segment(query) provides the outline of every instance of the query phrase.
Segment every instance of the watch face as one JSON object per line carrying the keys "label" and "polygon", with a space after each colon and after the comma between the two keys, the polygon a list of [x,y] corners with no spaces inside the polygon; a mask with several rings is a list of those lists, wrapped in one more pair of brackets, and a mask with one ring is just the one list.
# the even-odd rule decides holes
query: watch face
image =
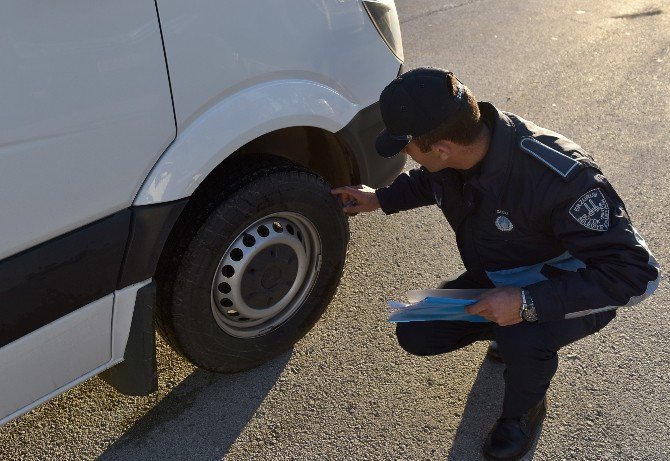
{"label": "watch face", "polygon": [[530,307],[523,309],[522,316],[523,319],[529,322],[533,322],[537,321],[537,316],[535,308],[534,307]]}

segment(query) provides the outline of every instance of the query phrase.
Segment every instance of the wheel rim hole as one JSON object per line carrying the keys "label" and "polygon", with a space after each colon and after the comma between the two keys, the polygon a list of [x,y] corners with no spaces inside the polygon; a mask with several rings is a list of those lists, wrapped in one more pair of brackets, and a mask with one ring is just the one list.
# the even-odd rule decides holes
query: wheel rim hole
{"label": "wheel rim hole", "polygon": [[256,239],[251,235],[249,234],[245,234],[242,239],[243,243],[246,247],[251,247],[256,243]]}
{"label": "wheel rim hole", "polygon": [[224,282],[218,285],[218,289],[221,293],[226,294],[230,293],[231,291],[231,287],[228,283]]}
{"label": "wheel rim hole", "polygon": [[302,244],[303,241],[303,238],[301,233],[299,232],[297,232],[297,236],[299,240]]}
{"label": "wheel rim hole", "polygon": [[283,232],[283,228],[281,224],[279,222],[275,221],[274,223],[273,221],[272,227],[275,232],[279,233]]}
{"label": "wheel rim hole", "polygon": [[263,225],[262,225],[257,228],[258,235],[259,235],[262,237],[266,237],[268,236],[270,232],[267,226]]}
{"label": "wheel rim hole", "polygon": [[288,224],[286,227],[286,228],[289,233],[289,234],[294,235],[295,231],[295,230],[291,224]]}
{"label": "wheel rim hole", "polygon": [[239,316],[239,312],[235,310],[231,309],[229,309],[226,313],[228,316],[235,317]]}
{"label": "wheel rim hole", "polygon": [[236,248],[231,251],[230,256],[233,261],[240,261],[243,257],[243,252],[241,249],[237,248]]}
{"label": "wheel rim hole", "polygon": [[235,274],[235,269],[230,265],[225,265],[222,269],[222,275],[227,278],[233,277]]}
{"label": "wheel rim hole", "polygon": [[223,298],[220,302],[223,307],[229,308],[233,306],[233,301],[227,298]]}

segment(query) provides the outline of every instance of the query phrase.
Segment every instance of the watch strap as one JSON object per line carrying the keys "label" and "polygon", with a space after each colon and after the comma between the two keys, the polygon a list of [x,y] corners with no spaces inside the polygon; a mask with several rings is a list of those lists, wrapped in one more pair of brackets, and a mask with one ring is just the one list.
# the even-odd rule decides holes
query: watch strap
{"label": "watch strap", "polygon": [[537,315],[533,300],[529,292],[526,288],[521,288],[522,305],[520,313],[521,318],[525,321],[529,322],[533,322],[537,321]]}

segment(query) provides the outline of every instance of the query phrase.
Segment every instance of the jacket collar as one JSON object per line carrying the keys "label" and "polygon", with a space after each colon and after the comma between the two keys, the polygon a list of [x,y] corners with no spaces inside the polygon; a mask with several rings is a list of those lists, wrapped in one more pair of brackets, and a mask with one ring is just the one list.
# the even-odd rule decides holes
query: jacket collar
{"label": "jacket collar", "polygon": [[510,167],[516,138],[514,125],[511,119],[504,113],[488,102],[479,102],[478,104],[482,115],[490,124],[493,131],[491,140],[487,154],[482,161],[481,168],[478,173],[469,178],[468,182],[474,187],[492,196],[500,196],[509,176]]}

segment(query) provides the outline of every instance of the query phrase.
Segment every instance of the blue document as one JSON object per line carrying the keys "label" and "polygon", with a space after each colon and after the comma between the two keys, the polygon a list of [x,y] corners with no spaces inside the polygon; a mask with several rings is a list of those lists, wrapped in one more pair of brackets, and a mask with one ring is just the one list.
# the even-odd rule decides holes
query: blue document
{"label": "blue document", "polygon": [[[435,321],[435,320],[481,322],[489,322],[481,316],[468,314],[465,310],[465,307],[475,303],[475,299],[433,296],[427,296],[419,301],[408,304],[394,301],[388,301],[389,313],[388,322],[394,322]],[[417,299],[417,292],[414,292],[410,295],[410,299]],[[433,294],[437,290],[432,290],[429,294]],[[457,294],[463,296],[463,290]],[[428,290],[424,293],[428,294]]]}

